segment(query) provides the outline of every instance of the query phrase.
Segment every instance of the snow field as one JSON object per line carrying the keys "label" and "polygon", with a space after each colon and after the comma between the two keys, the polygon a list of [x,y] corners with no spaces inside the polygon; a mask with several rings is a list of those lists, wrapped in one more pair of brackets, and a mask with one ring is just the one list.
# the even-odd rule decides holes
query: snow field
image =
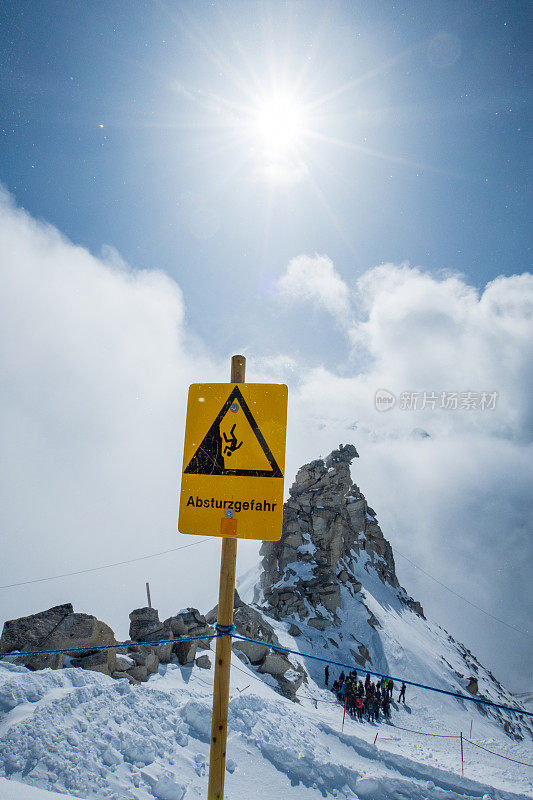
{"label": "snow field", "polygon": [[[59,671],[28,672],[25,668],[0,662],[0,774],[8,778],[9,791],[23,783],[76,797],[123,800],[204,800],[206,794],[213,672],[168,665],[139,688],[93,673],[71,668]],[[481,752],[475,769],[467,765],[465,780],[458,775],[458,742],[439,738],[437,745],[387,725],[360,724],[348,719],[341,735],[342,708],[338,704],[318,703],[318,709],[305,697],[300,706],[282,698],[234,656],[231,692],[226,789],[228,800],[280,799],[309,800],[324,797],[378,800],[463,800],[487,798],[498,800],[532,796],[526,769],[513,764],[494,765],[497,759]],[[412,696],[413,713],[401,708],[393,718],[401,726],[436,730],[436,720],[429,709],[424,716],[422,698]],[[332,695],[312,683],[306,692],[322,700],[331,699]],[[20,796],[6,794],[6,800],[34,800],[22,786]],[[494,726],[483,719],[482,723],[494,734]],[[376,731],[380,731],[376,748],[372,744]],[[502,751],[503,742],[499,738],[495,749]],[[46,796],[35,795],[35,800],[49,800]],[[380,747],[380,737],[389,739]],[[486,781],[501,788],[491,788]]]}

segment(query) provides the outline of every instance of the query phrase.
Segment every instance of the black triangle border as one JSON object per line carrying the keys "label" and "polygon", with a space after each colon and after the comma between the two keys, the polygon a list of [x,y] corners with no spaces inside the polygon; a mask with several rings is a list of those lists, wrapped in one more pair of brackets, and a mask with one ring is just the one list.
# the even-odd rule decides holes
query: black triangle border
{"label": "black triangle border", "polygon": [[[235,386],[225,403],[190,460],[188,466],[185,468],[184,473],[198,475],[207,474],[213,477],[218,475],[223,476],[257,477],[270,477],[283,478],[283,474],[273,455],[238,386]],[[230,469],[224,468],[221,472],[213,473],[202,473],[194,472],[189,469],[198,452],[202,447],[204,441],[209,435],[221,422],[234,400],[238,400],[247,420],[261,447],[268,461],[271,466],[271,470],[248,470]]]}

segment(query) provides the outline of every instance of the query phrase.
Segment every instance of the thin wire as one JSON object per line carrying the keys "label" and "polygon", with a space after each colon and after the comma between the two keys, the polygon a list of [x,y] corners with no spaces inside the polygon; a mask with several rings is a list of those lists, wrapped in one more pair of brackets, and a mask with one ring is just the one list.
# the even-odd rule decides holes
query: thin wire
{"label": "thin wire", "polygon": [[530,638],[533,638],[532,634],[497,617],[466,598],[436,578],[398,550],[396,546],[394,548],[394,553],[399,555],[414,567],[439,585],[457,597],[476,609],[494,620],[507,627]]}
{"label": "thin wire", "polygon": [[495,751],[490,750],[474,742],[463,736],[463,740],[489,753],[500,757],[518,764],[524,765],[533,768],[533,764],[532,764],[514,759],[499,753]]}
{"label": "thin wire", "polygon": [[429,736],[433,736],[441,738],[455,738],[460,739],[459,735],[455,734],[439,734],[431,732],[427,732],[419,731],[413,729],[409,729],[399,726],[392,722],[388,723],[394,727],[401,730],[417,734]]}
{"label": "thin wire", "polygon": [[[206,537],[205,539],[183,546],[135,558],[104,565],[42,578],[25,581],[4,585],[0,585],[0,590],[12,588],[69,577],[100,571],[106,569],[138,562],[192,547],[206,542],[212,537]],[[414,562],[395,547],[394,551],[422,573],[454,595],[482,613],[510,629],[527,636],[533,638],[532,634],[497,617],[466,598],[436,578]]]}
{"label": "thin wire", "polygon": [[141,557],[126,560],[100,566],[62,574],[5,585],[0,585],[0,589],[5,589],[28,585],[52,580],[94,572],[110,568],[124,565],[145,560],[167,554],[175,552],[205,543],[212,537],[206,537],[201,540],[189,544],[163,551],[146,555]]}

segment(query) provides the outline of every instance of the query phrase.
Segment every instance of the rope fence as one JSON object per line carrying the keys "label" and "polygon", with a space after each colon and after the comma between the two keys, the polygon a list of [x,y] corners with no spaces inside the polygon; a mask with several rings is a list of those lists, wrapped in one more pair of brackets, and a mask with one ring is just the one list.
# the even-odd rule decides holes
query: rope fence
{"label": "rope fence", "polygon": [[139,646],[148,645],[155,646],[165,644],[177,644],[189,641],[210,640],[224,634],[218,634],[217,633],[191,637],[180,637],[172,639],[145,641],[140,642],[136,641],[129,641],[107,645],[98,645],[45,650],[27,651],[14,651],[10,653],[0,654],[0,659],[14,657],[14,658],[40,655],[59,654],[69,654],[77,652],[91,652]]}
{"label": "rope fence", "polygon": [[[80,647],[62,648],[46,650],[24,651],[1,654],[0,658],[13,658],[53,654],[69,654],[77,652],[89,652],[135,646],[148,645],[174,644],[189,641],[211,640],[220,636],[229,636],[244,641],[265,646],[273,650],[295,655],[301,658],[314,660],[350,670],[354,669],[354,665],[299,651],[264,641],[250,638],[235,632],[235,626],[221,626],[215,624],[215,634],[209,634],[171,639],[136,642],[128,641],[116,644]],[[369,670],[365,668],[364,672],[377,677],[389,679],[396,682],[439,693],[469,702],[480,704],[518,714],[524,716],[533,717],[533,713],[520,708],[494,702],[483,698],[477,698],[460,693],[411,681],[405,678]]]}
{"label": "rope fence", "polygon": [[[502,704],[498,704],[483,698],[477,698],[448,690],[419,683],[400,677],[374,671],[364,668],[363,672],[382,678],[390,679],[397,683],[401,683],[450,696],[466,701],[488,706],[499,709],[505,710],[525,716],[533,717],[533,712],[529,712],[520,708]],[[296,655],[303,659],[307,658],[350,670],[354,669],[354,665],[322,657],[273,644],[263,641],[246,637],[234,632],[220,635],[230,635],[235,638],[257,644],[265,645],[271,649]]]}
{"label": "rope fence", "polygon": [[[155,646],[167,644],[178,644],[191,641],[211,640],[224,636],[229,636],[240,640],[263,645],[273,650],[296,655],[303,659],[307,658],[346,669],[353,670],[353,665],[277,645],[264,641],[243,636],[235,632],[235,626],[222,626],[215,624],[215,633],[211,634],[144,641],[127,641],[114,644],[27,651],[15,651],[10,653],[0,654],[0,660],[11,658],[28,657],[42,655],[82,653],[142,646]],[[529,717],[533,717],[533,713],[519,708],[501,704],[497,704],[485,699],[471,697],[455,692],[426,685],[403,678],[365,669],[361,671],[374,676],[391,679],[396,682],[451,696],[463,700],[493,707]],[[512,758],[487,748],[461,735],[453,734],[441,734],[405,728],[391,722],[387,723],[396,729],[416,734],[444,738],[459,739],[492,755],[499,757],[517,764],[533,768],[533,764]],[[308,693],[306,698],[316,702],[333,703],[338,701],[313,697]]]}
{"label": "rope fence", "polygon": [[389,722],[390,725],[400,730],[422,735],[438,737],[439,738],[461,738],[456,734],[440,734],[432,732],[417,731],[413,729],[409,729],[399,726],[392,722]]}
{"label": "rope fence", "polygon": [[499,756],[499,757],[518,764],[527,766],[533,769],[533,764],[514,759],[497,752],[489,749],[479,744],[474,742],[463,736],[461,740],[468,742],[468,743],[493,755]]}

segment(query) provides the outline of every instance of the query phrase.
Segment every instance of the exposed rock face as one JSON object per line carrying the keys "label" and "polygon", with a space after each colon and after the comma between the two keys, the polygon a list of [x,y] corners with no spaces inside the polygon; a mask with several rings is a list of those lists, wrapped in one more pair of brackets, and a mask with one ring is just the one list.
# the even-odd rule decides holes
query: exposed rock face
{"label": "exposed rock face", "polygon": [[[129,632],[131,640],[137,642],[145,642],[159,640],[167,640],[175,638],[169,625],[160,622],[157,609],[147,607],[143,607],[132,611],[129,615],[130,621],[130,625]],[[169,663],[171,659],[173,644],[170,643],[153,646],[153,652],[161,663]]]}
{"label": "exposed rock face", "polygon": [[103,673],[110,676],[116,669],[116,655],[114,651],[99,650],[91,654],[85,654],[77,658],[72,658],[72,666],[79,667]]}
{"label": "exposed rock face", "polygon": [[[214,628],[207,623],[206,618],[196,609],[190,607],[165,620],[164,626],[169,628],[175,638],[182,637],[208,636],[214,634]],[[173,648],[173,652],[177,657],[179,663],[183,665],[194,662],[198,648],[203,649],[210,649],[210,639],[206,639],[208,638],[190,642],[184,642],[176,643]]]}
{"label": "exposed rock face", "polygon": [[[161,622],[157,610],[149,607],[143,607],[130,612],[130,637],[133,642],[148,642],[162,639],[166,640],[179,639],[180,637],[208,635],[213,634],[213,629],[208,625],[204,616],[196,608],[188,608]],[[156,672],[160,663],[170,663],[173,653],[181,665],[194,664],[197,648],[210,649],[209,639],[195,641],[170,643],[159,645],[137,645],[128,647],[128,653],[134,662],[134,666],[123,670],[137,681],[147,680],[150,675]]]}
{"label": "exposed rock face", "polygon": [[[60,649],[108,645],[117,643],[112,629],[92,615],[73,612],[72,604],[68,603],[25,617],[5,622],[0,644],[0,654],[19,650]],[[79,653],[71,652],[73,665],[110,674],[115,670],[115,651],[109,650]],[[53,655],[21,657],[16,661],[31,669],[60,668],[65,665],[65,656],[61,654]]]}
{"label": "exposed rock face", "polygon": [[[280,693],[295,701],[297,690],[307,678],[307,674],[301,665],[292,663],[286,654],[273,651],[265,645],[234,639],[232,648],[243,661],[257,668],[259,672],[270,675],[276,679]],[[258,610],[244,603],[235,589],[234,602],[234,623],[237,633],[252,639],[257,639],[275,645],[280,644],[272,626]],[[216,622],[218,609],[216,605],[206,616],[206,620],[211,623]]]}
{"label": "exposed rock face", "polygon": [[351,478],[350,467],[352,460],[359,455],[353,445],[341,445],[324,460],[318,459],[301,467],[289,492],[291,498],[285,503],[282,538],[276,542],[265,541],[261,547],[262,563],[261,588],[266,611],[277,619],[296,618],[319,630],[325,630],[337,616],[342,600],[341,585],[353,596],[360,592],[363,585],[354,568],[354,560],[363,562],[365,571],[373,570],[383,582],[398,592],[398,597],[416,613],[423,616],[423,608],[400,587],[396,574],[392,548],[384,537],[373,510]]}
{"label": "exposed rock face", "polygon": [[0,653],[6,653],[19,650],[52,649],[44,647],[44,643],[50,635],[58,626],[64,618],[73,613],[73,605],[68,603],[28,616],[6,621],[4,625],[2,635],[0,639]]}

